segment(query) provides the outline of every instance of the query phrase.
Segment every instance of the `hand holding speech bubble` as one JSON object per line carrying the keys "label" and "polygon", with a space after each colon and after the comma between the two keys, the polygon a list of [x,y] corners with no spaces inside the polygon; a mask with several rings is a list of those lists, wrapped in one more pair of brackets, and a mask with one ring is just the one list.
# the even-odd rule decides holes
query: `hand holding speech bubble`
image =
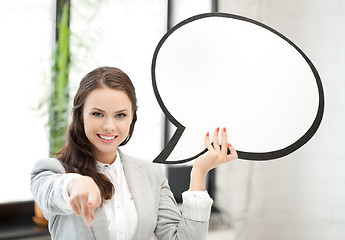
{"label": "hand holding speech bubble", "polygon": [[178,24],[165,34],[156,48],[152,62],[152,83],[157,100],[165,115],[176,127],[176,131],[169,142],[153,162],[172,164],[187,162],[194,159],[205,152],[204,136],[218,127],[227,127],[231,144],[236,148],[240,159],[255,160],[267,160],[279,158],[288,155],[302,146],[315,134],[321,122],[324,108],[324,99],[321,81],[316,69],[308,58],[295,44],[278,32],[259,22],[240,16],[222,13],[208,13],[192,17]]}

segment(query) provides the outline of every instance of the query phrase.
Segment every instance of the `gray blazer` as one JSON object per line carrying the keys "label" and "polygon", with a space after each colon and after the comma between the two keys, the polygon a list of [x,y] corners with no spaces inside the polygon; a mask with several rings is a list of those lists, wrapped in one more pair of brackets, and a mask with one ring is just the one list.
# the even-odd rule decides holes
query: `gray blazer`
{"label": "gray blazer", "polygon": [[[147,161],[143,161],[126,155],[119,150],[129,188],[133,197],[138,217],[138,223],[135,235],[133,239],[138,240],[155,239],[155,237],[160,240],[183,239],[199,240],[206,239],[208,230],[208,221],[197,221],[185,218],[180,212],[175,201],[166,179],[159,165]],[[31,174],[31,190],[35,200],[43,212],[49,223],[49,229],[52,239],[61,240],[92,240],[108,240],[108,222],[104,208],[100,206],[95,212],[95,219],[92,227],[87,226],[82,218],[58,208],[54,203],[54,199],[61,198],[63,192],[55,190],[52,186],[59,183],[59,178],[63,177],[66,172],[59,160],[50,158],[39,160],[35,165]]]}

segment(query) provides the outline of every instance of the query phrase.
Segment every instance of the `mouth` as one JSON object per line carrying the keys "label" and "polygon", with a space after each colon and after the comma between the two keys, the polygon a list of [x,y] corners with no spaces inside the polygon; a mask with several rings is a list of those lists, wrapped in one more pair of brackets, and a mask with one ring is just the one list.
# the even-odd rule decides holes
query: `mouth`
{"label": "mouth", "polygon": [[114,141],[117,137],[117,135],[109,135],[97,134],[98,138],[103,142],[110,143]]}

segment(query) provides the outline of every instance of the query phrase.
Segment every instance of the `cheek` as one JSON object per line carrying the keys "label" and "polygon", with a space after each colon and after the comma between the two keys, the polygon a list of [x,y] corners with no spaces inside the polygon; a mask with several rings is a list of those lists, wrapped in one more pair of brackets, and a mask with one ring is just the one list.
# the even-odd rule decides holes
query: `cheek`
{"label": "cheek", "polygon": [[129,121],[125,121],[121,123],[121,127],[122,131],[128,133],[129,131],[132,120],[127,120]]}
{"label": "cheek", "polygon": [[91,134],[92,134],[92,133],[96,128],[97,130],[97,126],[98,122],[93,119],[89,119],[88,118],[84,119],[84,129],[85,133],[87,136]]}
{"label": "cheek", "polygon": [[86,136],[90,141],[90,131],[87,124],[84,124],[84,131]]}

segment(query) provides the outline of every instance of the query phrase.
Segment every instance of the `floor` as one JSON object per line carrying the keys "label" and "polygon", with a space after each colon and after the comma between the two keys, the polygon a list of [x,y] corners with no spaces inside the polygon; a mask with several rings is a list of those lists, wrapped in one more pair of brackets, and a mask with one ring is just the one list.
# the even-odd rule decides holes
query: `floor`
{"label": "floor", "polygon": [[[235,240],[235,235],[234,231],[230,230],[220,230],[216,231],[210,231],[208,235],[207,240]],[[42,237],[26,238],[20,238],[20,240],[49,240],[52,238],[43,236]]]}
{"label": "floor", "polygon": [[[235,236],[235,232],[232,230],[218,230],[214,231],[209,231],[209,233],[207,239],[208,240],[235,240],[236,234]],[[20,238],[20,240],[50,240],[52,239],[48,236],[46,236],[36,237],[38,236],[31,238]]]}
{"label": "floor", "polygon": [[216,230],[214,231],[209,231],[208,235],[207,240],[234,240],[236,239],[236,235],[234,231],[232,230]]}

